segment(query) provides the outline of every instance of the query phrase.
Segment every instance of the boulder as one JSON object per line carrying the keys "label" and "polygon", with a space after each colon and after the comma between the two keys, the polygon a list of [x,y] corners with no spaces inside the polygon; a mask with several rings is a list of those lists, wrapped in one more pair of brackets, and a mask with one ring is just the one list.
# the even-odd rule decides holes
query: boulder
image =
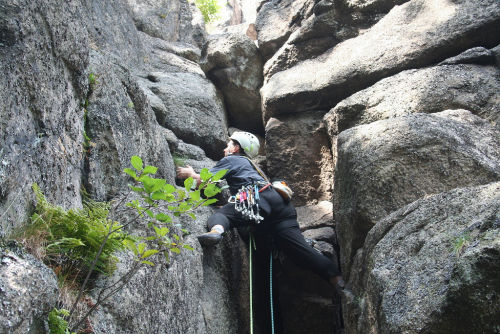
{"label": "boulder", "polygon": [[159,168],[158,177],[166,178],[168,182],[172,183],[174,179],[174,167],[168,144],[162,127],[158,125],[153,111],[148,103],[147,97],[132,77],[125,72],[122,76],[109,61],[97,53],[93,52],[91,62],[97,78],[97,82],[92,93],[88,98],[89,104],[86,110],[86,133],[90,140],[88,144],[85,164],[87,189],[94,199],[102,201],[109,200],[128,188],[127,184],[132,180],[123,173],[124,168],[131,168],[130,158],[134,155],[140,156],[146,164],[155,166]]}
{"label": "boulder", "polygon": [[313,239],[319,241],[324,241],[332,244],[336,243],[336,238],[334,229],[331,227],[321,227],[323,228],[310,229],[304,232],[303,234],[305,238]]}
{"label": "boulder", "polygon": [[54,272],[33,256],[25,253],[15,242],[5,243],[2,239],[2,244],[0,247],[0,306],[0,332],[5,334],[16,333],[41,333],[45,332],[45,324],[48,318],[48,313],[55,307],[59,292],[57,278]]}
{"label": "boulder", "polygon": [[500,45],[497,46],[491,49],[495,57],[495,63],[497,67],[500,67]]}
{"label": "boulder", "polygon": [[337,44],[348,39],[356,37],[361,32],[371,27],[383,17],[394,5],[401,4],[409,0],[384,0],[367,2],[355,1],[328,1],[324,0],[316,3],[313,9],[313,13],[301,23],[300,27],[291,34],[285,44],[266,62],[264,70],[265,81],[267,82],[271,76],[278,72],[285,70],[292,67],[301,61],[315,58]]}
{"label": "boulder", "polygon": [[237,25],[229,26],[225,27],[222,31],[224,33],[238,33],[246,35],[255,43],[257,39],[257,32],[255,29],[255,24],[246,22],[247,23],[242,23]]}
{"label": "boulder", "polygon": [[185,42],[196,46],[201,49],[205,40],[207,35],[202,15],[196,5],[186,0],[177,0],[171,1],[163,0],[159,1],[135,0],[126,0],[125,2],[129,7],[135,24],[138,30],[143,32],[153,37],[157,37],[170,42]]}
{"label": "boulder", "polygon": [[306,60],[286,70],[274,74],[261,90],[262,102],[265,121],[276,114],[330,108],[348,96],[375,83],[379,80],[407,69],[422,67],[441,61],[477,45],[492,47],[500,43],[500,36],[497,32],[500,21],[500,3],[484,0],[468,0],[454,3],[444,0],[413,0],[395,7],[372,27],[359,36],[344,41],[315,59]]}
{"label": "boulder", "polygon": [[484,186],[460,188],[421,199],[406,206],[379,221],[368,234],[365,244],[356,256],[350,281],[353,290],[347,290],[343,299],[344,320],[350,333],[484,333],[493,333],[499,330],[500,303],[497,297],[500,293],[500,280],[497,274],[500,268],[500,182],[495,182]]}
{"label": "boulder", "polygon": [[368,88],[356,93],[339,103],[325,115],[324,121],[331,139],[334,153],[337,142],[337,135],[343,131],[358,125],[371,123],[379,120],[406,115],[413,113],[433,113],[454,108],[463,108],[494,124],[498,124],[500,119],[500,70],[493,66],[469,65],[450,65],[448,66],[436,66],[424,69],[408,70],[380,81]]}
{"label": "boulder", "polygon": [[281,2],[272,1],[268,1],[257,7],[257,15],[255,23],[255,27],[257,31],[259,49],[264,59],[269,59],[286,41],[292,32],[299,28],[303,20],[311,15],[314,4],[314,1],[296,0],[286,0]]}
{"label": "boulder", "polygon": [[[170,130],[164,128],[164,132],[173,158],[176,165],[181,165],[185,164],[181,161],[187,159],[202,160],[206,159],[205,153],[202,149],[197,146],[186,143],[176,137],[174,133]],[[176,163],[176,159],[178,160]]]}
{"label": "boulder", "polygon": [[264,134],[261,110],[261,102],[259,90],[263,81],[262,70],[263,64],[258,49],[249,37],[240,33],[226,33],[210,36],[203,49],[200,64],[207,76],[222,93],[224,98],[229,124],[234,127],[257,134]]}
{"label": "boulder", "polygon": [[458,55],[454,57],[449,58],[439,63],[438,65],[446,65],[467,64],[476,63],[491,64],[495,62],[494,52],[483,47],[476,47],[465,51]]}
{"label": "boulder", "polygon": [[137,78],[138,85],[150,101],[155,101],[152,108],[160,125],[170,130],[180,139],[187,143],[199,146],[204,150],[207,156],[215,160],[223,158],[223,150],[227,144],[227,122],[223,103],[215,88],[209,80],[195,73],[177,73],[154,72],[148,75],[147,79]]}
{"label": "boulder", "polygon": [[480,185],[500,180],[500,137],[496,128],[486,121],[464,110],[450,110],[433,114],[416,114],[379,121],[345,130],[338,137],[338,159],[335,171],[334,205],[337,222],[336,229],[341,250],[341,259],[343,276],[348,279],[354,255],[363,245],[366,235],[376,222],[396,210],[420,198],[458,187]]}
{"label": "boulder", "polygon": [[333,226],[334,222],[333,211],[333,204],[329,201],[322,201],[315,205],[301,206],[296,208],[297,213],[297,217],[300,228],[303,231],[311,229],[315,229],[323,227]]}
{"label": "boulder", "polygon": [[315,204],[319,201],[329,201],[332,197],[331,193],[333,182],[333,163],[330,145],[322,119],[325,112],[313,111],[308,113],[285,115],[270,119],[266,126],[266,150],[268,174],[271,179],[278,178],[286,180],[294,193],[291,201],[297,206],[309,204]]}
{"label": "boulder", "polygon": [[7,3],[3,1],[0,16],[0,68],[3,78],[0,83],[0,117],[1,121],[0,152],[0,209],[2,217],[1,224],[6,234],[29,217],[34,196],[30,185],[37,183],[50,201],[66,207],[81,206],[80,190],[82,175],[81,167],[84,156],[82,150],[84,123],[84,112],[81,106],[86,94],[88,85],[89,39],[79,1],[73,0],[59,4],[54,2],[13,0]]}
{"label": "boulder", "polygon": [[186,72],[203,74],[198,64],[200,60],[201,50],[191,44],[180,42],[168,42],[162,39],[153,37],[139,31],[137,34],[141,41],[143,50],[147,54],[141,59],[144,60],[132,68],[134,69],[137,74],[137,69],[146,68],[150,70],[169,72]]}

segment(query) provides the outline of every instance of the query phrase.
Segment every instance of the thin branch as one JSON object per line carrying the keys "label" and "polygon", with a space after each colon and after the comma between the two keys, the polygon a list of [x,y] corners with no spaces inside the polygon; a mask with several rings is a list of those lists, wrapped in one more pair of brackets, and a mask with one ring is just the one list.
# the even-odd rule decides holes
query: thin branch
{"label": "thin branch", "polygon": [[109,237],[113,232],[114,220],[114,208],[111,208],[112,216],[111,223],[109,228],[108,233],[101,244],[100,248],[93,262],[85,279],[84,283],[83,283],[78,296],[75,301],[71,309],[69,317],[73,314],[80,299],[82,298],[84,290],[93,271],[96,265],[104,247]]}
{"label": "thin branch", "polygon": [[116,283],[123,281],[123,284],[114,290],[113,290],[109,293],[102,299],[100,299],[102,291],[101,292],[98,297],[98,299],[94,306],[84,315],[81,319],[71,330],[71,332],[76,331],[77,329],[93,311],[112,295],[113,295],[122,289],[129,283],[131,279],[135,274],[135,273],[140,267],[141,266],[137,265],[141,263],[136,263],[132,269]]}

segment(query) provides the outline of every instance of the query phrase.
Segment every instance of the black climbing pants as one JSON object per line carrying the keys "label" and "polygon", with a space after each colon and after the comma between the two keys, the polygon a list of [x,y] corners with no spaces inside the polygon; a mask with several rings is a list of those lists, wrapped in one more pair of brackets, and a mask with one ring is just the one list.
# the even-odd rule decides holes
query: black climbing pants
{"label": "black climbing pants", "polygon": [[272,188],[266,188],[260,195],[260,213],[265,219],[256,225],[253,221],[245,220],[240,212],[235,209],[234,204],[228,203],[212,215],[208,220],[208,228],[210,229],[215,225],[222,225],[225,231],[237,227],[245,227],[251,224],[260,232],[269,233],[278,249],[283,251],[288,258],[297,266],[304,269],[309,270],[328,281],[331,276],[338,276],[341,274],[332,261],[311,247],[305,240],[298,226],[296,211],[293,205],[284,201],[282,197]]}

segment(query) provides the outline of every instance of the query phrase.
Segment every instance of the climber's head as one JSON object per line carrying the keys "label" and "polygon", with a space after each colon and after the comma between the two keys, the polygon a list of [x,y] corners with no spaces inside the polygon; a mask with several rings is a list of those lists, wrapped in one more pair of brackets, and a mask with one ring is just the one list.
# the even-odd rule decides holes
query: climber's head
{"label": "climber's head", "polygon": [[230,140],[227,147],[224,151],[225,155],[226,156],[237,153],[246,155],[250,157],[250,158],[254,158],[258,153],[260,146],[260,144],[256,136],[250,133],[246,132],[234,132],[232,136],[230,136]]}

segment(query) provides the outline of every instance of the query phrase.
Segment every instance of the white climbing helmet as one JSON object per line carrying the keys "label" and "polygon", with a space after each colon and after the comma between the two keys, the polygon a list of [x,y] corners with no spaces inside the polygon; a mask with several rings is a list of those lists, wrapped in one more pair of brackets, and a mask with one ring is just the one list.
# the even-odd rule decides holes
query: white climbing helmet
{"label": "white climbing helmet", "polygon": [[260,148],[260,144],[258,138],[254,135],[248,132],[242,132],[238,131],[233,133],[230,137],[230,138],[239,142],[244,151],[249,157],[253,159],[254,157],[258,155],[258,152]]}

